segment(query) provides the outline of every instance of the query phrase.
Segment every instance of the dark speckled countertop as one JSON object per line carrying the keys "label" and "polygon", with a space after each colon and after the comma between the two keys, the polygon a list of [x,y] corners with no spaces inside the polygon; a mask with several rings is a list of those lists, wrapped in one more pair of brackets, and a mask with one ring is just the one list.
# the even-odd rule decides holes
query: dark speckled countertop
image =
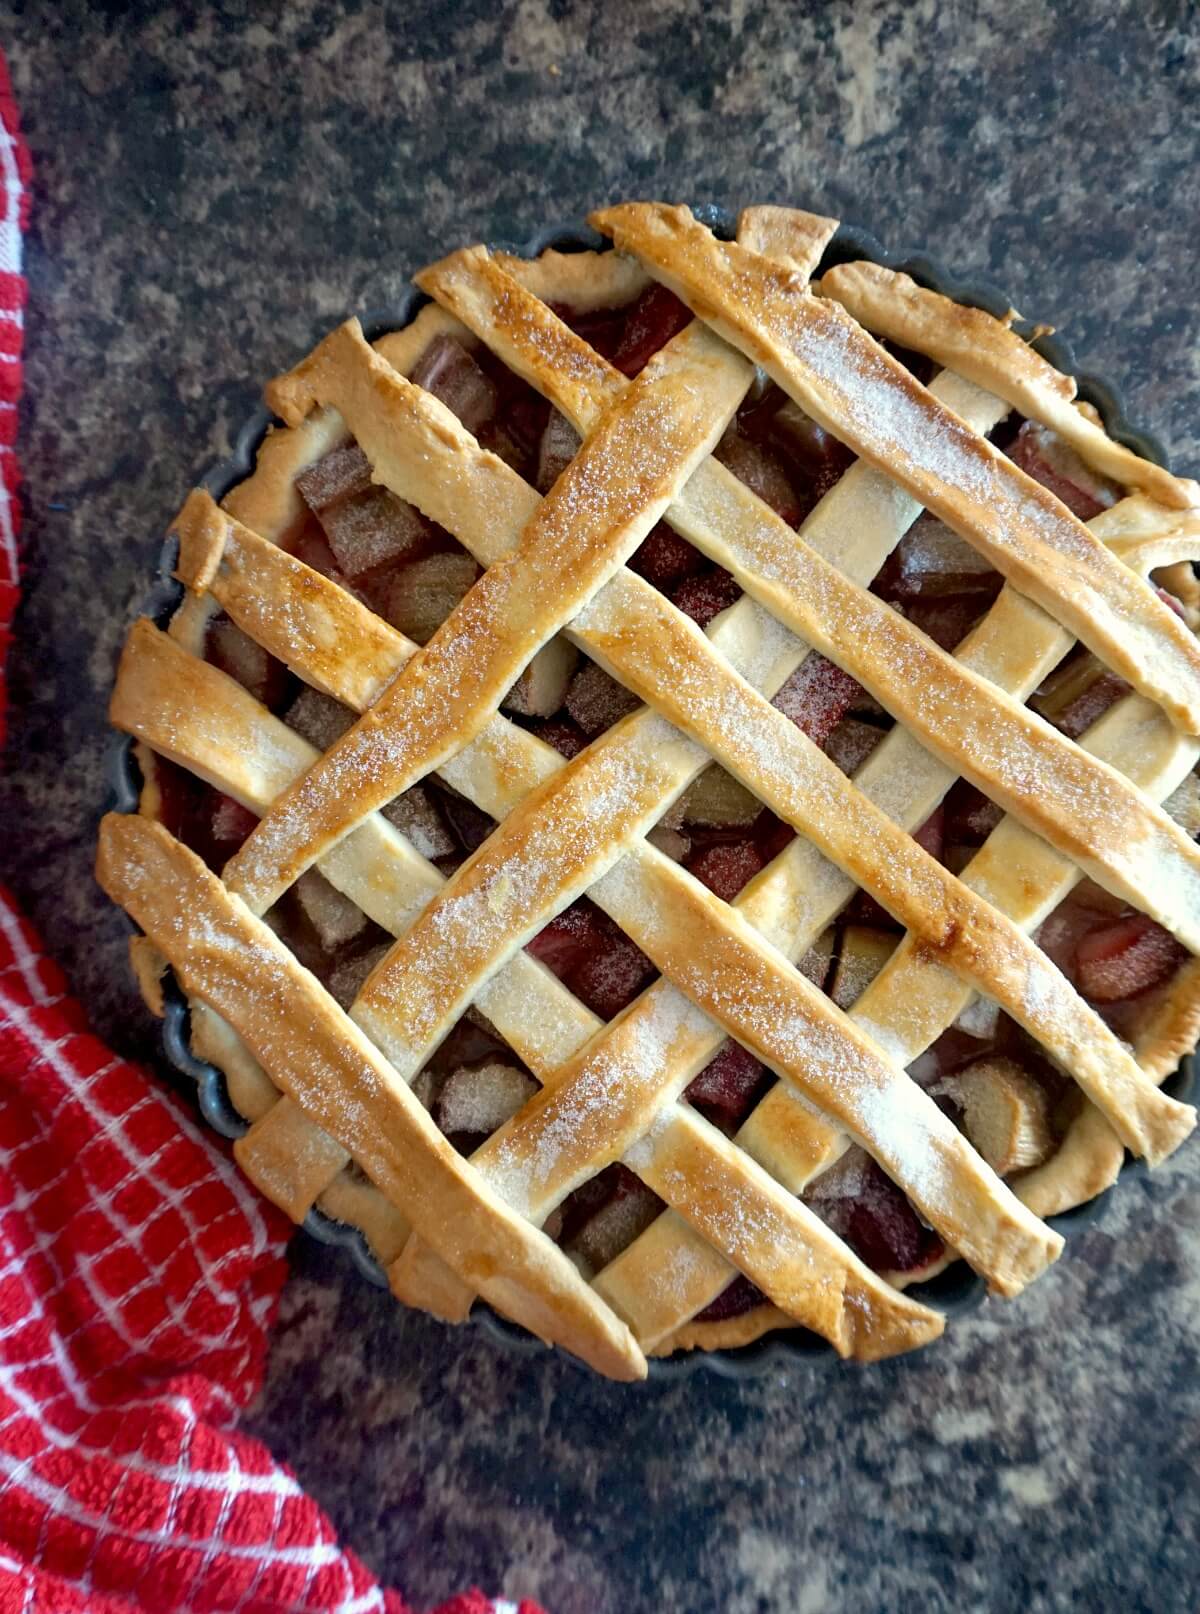
{"label": "dark speckled countertop", "polygon": [[[1200,15],[1194,2],[828,4],[417,0],[385,9],[347,4],[147,7],[3,6],[0,15],[36,167],[23,449],[28,479],[27,588],[12,665],[11,755],[0,791],[0,872],[25,900],[102,1030],[121,1050],[154,1059],[155,1033],[125,977],[123,926],[91,883],[91,832],[102,793],[103,705],[118,645],[168,520],[197,470],[221,452],[266,378],[346,312],[388,302],[414,266],[481,235],[521,238],[542,221],[625,196],[792,201],[869,224],[892,245],[926,244],[959,269],[1000,280],[1022,312],[1064,326],[1085,365],[1123,385],[1132,417],[1160,433],[1180,470],[1200,474],[1200,310],[1195,267],[1200,195]],[[876,1369],[829,1371],[800,1363],[749,1385],[699,1375],[667,1388],[616,1389],[548,1357],[509,1356],[475,1332],[453,1336],[364,1285],[341,1255],[297,1241],[265,1390],[247,1423],[298,1471],[366,1561],[422,1604],[466,1582],[541,1598],[555,1614],[791,1614],[1112,1609],[1191,1614],[1200,1599],[1200,1383],[1200,1151],[1193,1145],[1155,1175],[1128,1181],[1106,1216],[1025,1299],[960,1320],[936,1349]]]}

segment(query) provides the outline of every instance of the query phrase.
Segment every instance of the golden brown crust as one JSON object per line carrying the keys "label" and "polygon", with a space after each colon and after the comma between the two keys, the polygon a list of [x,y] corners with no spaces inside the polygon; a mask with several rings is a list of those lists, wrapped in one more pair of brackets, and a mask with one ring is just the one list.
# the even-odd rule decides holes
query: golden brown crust
{"label": "golden brown crust", "polygon": [[1200,502],[1200,490],[1194,482],[1180,479],[1108,437],[1103,428],[1073,406],[1075,380],[1056,370],[1001,321],[982,310],[965,307],[940,294],[919,287],[909,276],[867,261],[837,266],[822,279],[821,293],[838,301],[866,329],[930,356],[1011,402],[1021,413],[1050,427],[1098,472],[1126,486],[1143,491],[1167,507],[1183,510]]}
{"label": "golden brown crust", "polygon": [[734,243],[720,243],[683,208],[629,203],[593,214],[591,221],[697,310],[712,327],[759,365],[813,417],[860,454],[883,467],[978,550],[1016,586],[1063,622],[1105,661],[1193,735],[1200,734],[1200,649],[1181,621],[1147,589],[1130,591],[1128,577],[1058,500],[945,410],[832,300],[799,293],[788,272]]}
{"label": "golden brown crust", "polygon": [[503,1312],[618,1378],[644,1376],[644,1360],[628,1331],[589,1291],[564,1255],[495,1197],[448,1144],[416,1099],[362,1034],[270,931],[189,852],[159,825],[134,817],[110,814],[102,822],[96,874],[106,892],[128,909],[170,960],[185,986],[230,1020],[278,1085],[346,1148],[438,1251]]}
{"label": "golden brown crust", "polygon": [[814,274],[823,254],[839,227],[839,220],[799,210],[775,206],[759,205],[744,209],[739,216],[737,238],[740,244],[789,268],[807,280]]}
{"label": "golden brown crust", "polygon": [[[760,1142],[770,1138],[762,1153],[756,1155],[751,1135],[757,1116],[772,1114],[768,1100],[735,1146],[694,1119],[693,1111],[679,1117],[669,1098],[689,1077],[689,1056],[696,1069],[719,1040],[721,1023],[732,1026],[753,1047],[750,1031],[710,1001],[706,1007],[717,1012],[717,1022],[699,1017],[689,1045],[696,1050],[691,1056],[669,1047],[657,1073],[660,1081],[665,1071],[669,1090],[667,1108],[659,1108],[657,1127],[646,1131],[647,1119],[655,1120],[652,1105],[640,1123],[630,1123],[628,1144],[618,1141],[634,1167],[676,1208],[683,1210],[698,1233],[671,1210],[649,1229],[678,1225],[706,1254],[705,1283],[717,1286],[693,1305],[685,1288],[671,1303],[647,1310],[644,1295],[623,1304],[631,1293],[622,1283],[635,1277],[639,1254],[655,1250],[647,1234],[596,1278],[596,1289],[634,1326],[634,1332],[645,1350],[686,1343],[718,1348],[742,1342],[798,1317],[825,1333],[845,1355],[880,1356],[918,1343],[940,1330],[940,1319],[901,1298],[874,1276],[860,1271],[846,1253],[790,1195],[835,1157],[841,1146],[837,1131],[794,1103],[773,1106],[779,1125],[758,1128]],[[298,1219],[314,1200],[331,1214],[363,1224],[379,1257],[391,1265],[391,1279],[397,1294],[449,1317],[465,1315],[478,1282],[465,1283],[420,1240],[409,1236],[405,1215],[353,1169],[344,1169],[345,1147],[315,1125],[289,1098],[277,1099],[269,1077],[231,1027],[202,1003],[198,1009],[193,1040],[222,1055],[219,1061],[238,1073],[236,1084],[245,1098],[244,1114],[259,1111],[254,1131],[238,1146],[252,1172]],[[504,342],[532,341],[525,360],[535,382],[586,432],[594,430],[605,410],[612,410],[627,384],[607,366],[590,358],[583,365],[572,345],[577,340],[526,322],[527,307],[506,289],[514,280],[544,296],[583,307],[582,298],[563,294],[589,278],[578,260],[556,262],[558,255],[546,255],[531,270],[511,260],[489,260],[480,249],[471,249],[436,267],[425,277],[430,289],[447,297],[454,314],[428,308],[419,337],[407,332],[385,339],[378,350],[400,370],[409,369],[439,322],[470,346],[481,306],[477,299],[481,283],[507,300]],[[475,450],[468,475],[462,475],[464,442],[460,426],[434,401],[422,397],[415,416],[394,433],[389,447],[394,489],[461,536],[486,565],[492,565],[517,539],[537,508],[537,499],[501,466],[490,472]],[[222,594],[232,602],[231,615],[253,616],[256,596],[261,601],[283,580],[285,608],[270,600],[255,626],[264,629],[263,643],[285,638],[305,621],[308,602],[337,612],[332,599],[339,591],[322,579],[309,590],[305,572],[276,551],[276,562],[267,563],[262,552],[270,546],[235,522],[220,519],[213,508],[195,503],[182,522],[185,551],[180,572],[197,588],[210,591],[188,597],[191,602],[177,617],[177,636],[194,650],[201,650],[204,620]],[[656,790],[647,775],[644,809],[637,804],[636,793],[625,808],[625,817],[607,827],[613,849],[625,849],[624,861],[616,867],[632,873],[627,896],[619,879],[602,880],[593,893],[635,939],[657,940],[650,950],[677,980],[687,973],[684,928],[705,936],[705,947],[712,955],[728,942],[728,926],[719,904],[702,892],[699,907],[686,879],[673,864],[661,875],[639,837],[652,819]],[[360,438],[360,426],[330,409],[314,409],[323,354],[334,350],[329,344],[273,387],[273,397],[293,427],[277,433],[264,446],[257,489],[230,504],[244,514],[253,509],[267,539],[294,532],[298,509],[293,483],[296,471],[344,438],[349,424]],[[779,944],[802,949],[828,920],[820,918],[822,903],[836,905],[845,876],[802,842],[795,857],[781,860],[745,892],[738,906]],[[558,1039],[563,1051],[547,1059],[548,1044],[535,1038],[531,1050],[520,1049],[535,1069],[541,1069],[551,1090],[537,1098],[530,1110],[512,1125],[502,1155],[507,1151],[507,1175],[501,1173],[505,1200],[527,1215],[544,1214],[550,1179],[542,1184],[542,1199],[530,1198],[531,1181],[525,1168],[513,1170],[512,1141],[529,1131],[539,1105],[551,1112],[555,1103],[567,1100],[573,1072],[590,1069],[589,1061],[621,1054],[621,1027],[611,1028],[595,1042],[594,1051],[571,1060],[569,1050],[584,1042],[590,1033],[580,1021]],[[535,802],[566,801],[563,781],[542,785],[560,765],[545,762],[531,736],[507,737],[509,726],[495,718],[461,756],[479,750],[479,763],[464,762],[468,797],[480,800],[477,791],[490,769],[493,789],[498,773],[505,773],[501,813],[507,814],[533,789]],[[804,643],[772,624],[759,603],[746,599],[715,626],[710,638],[725,657],[770,694],[804,655]],[[681,530],[716,520],[723,538],[746,538],[762,519],[761,507],[719,468],[707,462],[685,488],[678,488],[672,519],[682,514]],[[921,958],[903,950],[888,982],[859,1008],[854,1016],[873,1035],[882,1035],[889,1054],[901,1057],[887,1026],[876,1026],[871,1015],[911,978],[922,998],[933,983],[932,1009],[923,1016],[930,1035],[936,1035],[936,1022],[962,984],[936,958]],[[776,257],[790,259],[791,273],[807,274],[822,249],[821,231],[832,223],[773,209],[749,210],[743,218],[743,241],[774,249]],[[882,531],[890,530],[872,565],[865,549],[839,534],[847,521],[834,515],[835,497],[805,527],[805,538],[854,575],[858,565],[865,583],[917,508],[891,495],[890,513],[884,519]],[[974,644],[965,647],[967,665],[1024,693],[1039,655],[1051,656],[1050,639],[1037,654],[1018,653],[1010,634],[1003,652],[999,646],[999,625],[1007,610],[1014,628],[1022,615],[1033,612],[1006,589],[994,614],[991,648],[986,653]],[[1126,704],[1131,722],[1106,752],[1103,734],[1096,754],[1125,768],[1128,731],[1138,722],[1150,738],[1145,788],[1164,794],[1159,785],[1178,766],[1162,730],[1168,728],[1156,712],[1134,696]],[[1181,1036],[1194,1036],[1197,1029],[1196,992],[1184,1008],[1173,990],[1147,1016],[1138,1053],[1154,1069]],[[728,1282],[735,1269],[747,1272],[787,1309],[765,1306],[722,1324],[686,1323],[688,1314],[701,1308]],[[645,271],[635,261],[607,253],[590,265],[597,301],[590,306],[617,306],[639,293],[648,283]],[[369,704],[390,675],[412,655],[414,647],[385,629],[385,642],[378,643],[379,655],[368,671],[353,658],[348,681],[359,678],[352,705]],[[1144,533],[1131,514],[1128,534],[1113,526],[1114,548],[1128,536],[1128,562],[1143,573],[1153,565],[1177,564],[1164,545],[1161,512],[1148,516]],[[777,1225],[785,1231],[757,1246],[716,1209],[738,1193],[749,1193],[748,1207],[760,1212],[765,1204],[783,1218]],[[458,992],[483,1004],[502,978],[504,953],[512,946],[496,940],[481,946],[470,989]],[[1020,860],[1038,862],[1037,845],[1045,855],[1039,867],[1052,886],[1075,866],[1008,820],[1007,835]],[[1106,1169],[1104,1134],[1116,1144],[1106,1122],[1094,1136],[1085,1125],[1088,1107],[1060,1152],[1065,1167],[1076,1157],[1075,1133],[1082,1139],[1082,1155],[1102,1172]],[[676,781],[705,753],[675,733],[679,756],[672,764],[663,750],[658,792],[678,788]],[[978,889],[1000,912],[1011,912],[1012,873],[1006,886],[985,856]],[[941,379],[957,413],[982,415],[996,404],[963,383],[956,393],[953,377]],[[581,613],[578,631],[595,646],[608,633],[611,616],[590,606]],[[644,712],[628,726],[644,737],[629,749],[627,763],[646,766],[650,726],[659,721]],[[773,957],[747,928],[735,931],[741,951],[737,954],[738,967]],[[939,763],[921,775],[920,768],[905,815],[920,808],[922,791],[941,792]],[[311,639],[289,661],[310,682],[320,658],[320,638]],[[433,488],[435,507],[430,509],[421,493],[422,478],[428,483],[432,463],[435,484],[440,479],[436,466],[456,467],[448,490]],[[325,642],[353,643],[358,617],[355,610],[342,618]],[[636,581],[628,588],[618,581],[613,591],[623,605],[632,601],[634,620],[645,603]],[[563,858],[563,874],[574,862],[577,879],[591,883],[600,866],[585,859]],[[780,1058],[780,1048],[767,1057],[788,1079],[769,1098],[789,1092],[797,1071]],[[188,740],[189,759],[183,759],[204,774],[203,747],[195,734]],[[845,493],[879,474],[861,464],[839,491]],[[1019,1262],[1000,1259],[1001,1287],[1018,1283]],[[898,763],[911,737],[895,731],[881,750],[890,749]],[[505,826],[515,849],[525,835],[521,811]],[[873,520],[867,508],[852,522],[856,541],[859,534],[869,534]],[[329,691],[336,694],[347,680],[327,658]],[[1157,1111],[1172,1129],[1182,1124],[1174,1108]],[[784,1187],[766,1177],[751,1155],[778,1172]],[[662,670],[643,692],[661,700]],[[780,1258],[781,1240],[794,1239],[795,1260]],[[570,1157],[559,1157],[556,1168],[565,1182],[571,1171]],[[703,1193],[696,1186],[710,1179],[723,1185],[720,1192]],[[620,752],[620,733],[597,753]],[[785,610],[778,611],[793,628],[808,626]],[[416,953],[403,977],[417,982]],[[759,598],[778,610],[777,595],[769,590]],[[458,758],[447,759],[445,777],[461,765]],[[535,904],[535,919],[545,918],[546,900]],[[986,1214],[993,1214],[994,1190],[988,1186]],[[591,758],[572,777],[582,778],[594,764]],[[369,456],[375,460],[379,443],[365,442]],[[1033,922],[1024,910],[1015,915],[1020,925]],[[143,723],[147,696],[144,686],[139,698]],[[687,990],[705,1002],[690,979]],[[654,911],[660,898],[670,914]],[[160,733],[169,754],[172,736]],[[663,1051],[642,1050],[651,1061]],[[476,1170],[487,1171],[486,1151]],[[224,761],[217,770],[222,778],[229,776]],[[593,1150],[588,1171],[595,1169],[598,1158]],[[383,626],[356,607],[376,629]],[[537,824],[539,815],[529,811],[528,823]],[[1038,1173],[1030,1173],[1019,1181],[1027,1185]],[[123,715],[136,730],[131,709]],[[458,324],[455,314],[462,314],[467,324]],[[682,715],[666,703],[678,722]],[[656,1248],[669,1251],[670,1239]],[[1038,1225],[1025,1226],[1024,1238]],[[669,620],[671,633],[680,625]]]}

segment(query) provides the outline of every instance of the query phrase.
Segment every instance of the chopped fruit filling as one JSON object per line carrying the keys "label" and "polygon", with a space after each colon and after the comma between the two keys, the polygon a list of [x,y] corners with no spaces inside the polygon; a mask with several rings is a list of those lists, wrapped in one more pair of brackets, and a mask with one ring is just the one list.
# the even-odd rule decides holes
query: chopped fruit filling
{"label": "chopped fruit filling", "polygon": [[931,1092],[950,1099],[968,1139],[993,1170],[1003,1176],[1041,1164],[1053,1151],[1055,1141],[1049,1119],[1048,1094],[1032,1075],[1011,1059],[991,1057],[979,1060],[935,1085]]}
{"label": "chopped fruit filling", "polygon": [[699,828],[722,829],[740,828],[754,823],[761,810],[759,800],[737,780],[718,765],[712,764],[695,779],[672,809],[672,823],[677,813],[679,823]]}
{"label": "chopped fruit filling", "polygon": [[633,1173],[620,1163],[614,1163],[569,1196],[562,1204],[562,1227],[560,1241],[567,1250],[577,1257],[590,1276],[605,1267],[657,1217],[664,1207],[663,1201]]}
{"label": "chopped fruit filling", "polygon": [[527,945],[527,951],[563,979],[601,945],[602,933],[599,910],[587,899],[580,899],[555,916]]}
{"label": "chopped fruit filling", "polygon": [[714,1058],[693,1080],[685,1091],[685,1098],[707,1119],[728,1135],[733,1134],[761,1095],[769,1079],[765,1066],[733,1039],[725,1042]]}
{"label": "chopped fruit filling", "polygon": [[920,598],[905,602],[896,602],[895,608],[944,651],[954,651],[978,620],[985,607],[984,598],[978,594],[973,595]]}
{"label": "chopped fruit filling", "polygon": [[309,521],[288,548],[297,559],[322,575],[344,584],[348,583],[339,567],[323,531],[315,521]]}
{"label": "chopped fruit filling", "polygon": [[1081,520],[1089,520],[1113,504],[1121,493],[1115,484],[1091,471],[1078,454],[1051,429],[1026,420],[1008,451],[1010,458],[1028,475],[1048,489]]}
{"label": "chopped fruit filling", "polygon": [[368,492],[373,486],[371,464],[358,444],[352,443],[327,454],[300,473],[296,479],[296,487],[310,509],[317,514],[340,501]]}
{"label": "chopped fruit filling", "polygon": [[432,1111],[440,1128],[462,1147],[469,1147],[483,1141],[517,1113],[538,1090],[536,1082],[524,1071],[511,1064],[490,1057],[480,1064],[457,1066],[443,1083]]}
{"label": "chopped fruit filling", "polygon": [[693,853],[687,860],[686,867],[695,877],[718,897],[727,902],[732,902],[748,881],[764,867],[764,860],[754,840],[742,840],[716,843]]}
{"label": "chopped fruit filling", "polygon": [[339,891],[314,868],[302,874],[294,886],[295,896],[301,910],[311,925],[322,948],[331,953],[363,933],[368,921],[357,905]]}
{"label": "chopped fruit filling", "polygon": [[728,429],[714,451],[714,457],[754,493],[791,527],[797,525],[803,513],[803,506],[782,460],[768,445],[754,441],[740,431],[735,424]]}
{"label": "chopped fruit filling", "polygon": [[1166,980],[1186,958],[1186,950],[1163,928],[1143,915],[1132,915],[1085,935],[1077,944],[1076,959],[1079,989],[1086,998],[1097,1004],[1111,1004],[1137,995]]}
{"label": "chopped fruit filling", "polygon": [[276,710],[286,696],[289,678],[286,667],[226,616],[221,614],[212,618],[208,625],[205,647],[205,659],[234,679],[271,710]]}
{"label": "chopped fruit filling", "polygon": [[644,953],[605,915],[598,913],[602,932],[599,944],[570,971],[565,982],[584,1003],[603,1019],[611,1019],[632,1002],[654,977],[654,967]]}
{"label": "chopped fruit filling", "polygon": [[1200,777],[1192,771],[1164,803],[1164,810],[1190,835],[1194,837],[1200,834]]}
{"label": "chopped fruit filling", "polygon": [[836,665],[817,652],[811,652],[777,692],[772,703],[817,745],[823,747],[835,728],[865,693],[860,684]]}
{"label": "chopped fruit filling", "polygon": [[578,653],[569,641],[560,636],[553,639],[540,648],[508,693],[502,705],[506,710],[525,716],[550,717],[563,705],[570,680],[578,661]]}
{"label": "chopped fruit filling", "polygon": [[955,782],[945,799],[945,830],[947,841],[957,845],[977,845],[982,843],[999,824],[1003,815],[1002,810],[973,786],[962,780]]}
{"label": "chopped fruit filling", "polygon": [[321,691],[305,686],[284,714],[284,720],[291,728],[319,750],[323,752],[331,748],[353,724],[355,716],[352,710]]}
{"label": "chopped fruit filling", "polygon": [[884,966],[896,946],[896,934],[857,925],[847,925],[839,937],[833,953],[833,972],[826,989],[837,1005],[844,1009],[850,1008]]}
{"label": "chopped fruit filling", "polygon": [[579,435],[567,419],[556,410],[552,409],[539,441],[536,483],[538,490],[544,494],[548,492],[578,451],[581,441]]}
{"label": "chopped fruit filling", "polygon": [[383,942],[335,965],[330,972],[327,984],[332,995],[341,1007],[348,1009],[357,996],[369,975],[386,955],[390,947],[390,942]]}
{"label": "chopped fruit filling", "polygon": [[629,561],[630,568],[662,591],[666,591],[684,578],[701,572],[707,564],[700,552],[663,522],[659,522],[645,538]]}
{"label": "chopped fruit filling", "polygon": [[677,862],[684,862],[691,849],[691,839],[679,830],[668,825],[660,823],[648,832],[646,840],[666,856]]}
{"label": "chopped fruit filling", "polygon": [[466,799],[444,787],[439,792],[441,809],[453,835],[464,852],[469,854],[477,850],[490,835],[496,826],[495,819]]}
{"label": "chopped fruit filling", "polygon": [[393,626],[419,644],[426,644],[479,577],[479,566],[464,551],[436,553],[389,571],[379,593],[379,612]]}
{"label": "chopped fruit filling", "polygon": [[439,335],[431,342],[411,372],[410,380],[440,400],[472,434],[478,436],[481,429],[496,416],[499,400],[496,386],[464,346],[450,335]]}
{"label": "chopped fruit filling", "polygon": [[558,716],[550,720],[536,722],[530,725],[534,733],[568,760],[579,754],[587,746],[588,738],[583,732],[569,717]]}
{"label": "chopped fruit filling", "polygon": [[452,856],[458,849],[458,844],[452,836],[434,802],[431,792],[421,785],[415,785],[382,808],[383,815],[410,840],[415,849],[431,861]]}
{"label": "chopped fruit filling", "polygon": [[994,594],[999,592],[1004,579],[977,552],[939,519],[925,512],[903,538],[883,568],[876,583],[876,592],[891,601],[981,593]]}
{"label": "chopped fruit filling", "polygon": [[941,1256],[944,1250],[939,1237],[922,1223],[903,1193],[865,1152],[855,1146],[834,1167],[816,1179],[804,1195],[811,1208],[876,1272],[912,1273],[926,1267]]}
{"label": "chopped fruit filling", "polygon": [[825,752],[846,775],[854,775],[884,737],[884,731],[874,725],[852,718],[845,718],[832,729],[825,743]]}
{"label": "chopped fruit filling", "polygon": [[767,1297],[745,1275],[738,1275],[719,1296],[698,1314],[694,1320],[698,1323],[714,1323],[728,1320],[745,1314],[768,1302]]}
{"label": "chopped fruit filling", "polygon": [[853,462],[854,454],[791,400],[784,400],[770,420],[771,436],[792,469],[794,486],[803,491],[801,515],[805,516],[837,482]]}
{"label": "chopped fruit filling", "polygon": [[639,706],[638,698],[594,662],[586,661],[571,679],[566,692],[565,705],[567,714],[588,737],[593,737],[610,727]]}
{"label": "chopped fruit filling", "polygon": [[690,323],[692,316],[687,307],[663,286],[655,285],[648,288],[628,312],[620,338],[612,356],[612,363],[628,377],[636,376],[652,356]]}
{"label": "chopped fruit filling", "polygon": [[213,792],[209,824],[212,846],[224,857],[228,857],[246,840],[258,823],[257,816],[233,798],[223,793]]}
{"label": "chopped fruit filling", "polygon": [[699,575],[686,578],[674,587],[669,596],[675,605],[703,629],[713,618],[733,604],[741,597],[742,590],[731,575],[722,569],[714,568]]}
{"label": "chopped fruit filling", "polygon": [[364,494],[339,501],[322,512],[320,518],[332,552],[338,564],[347,576],[354,579],[375,568],[419,553],[436,539],[437,529],[412,505],[397,498],[385,488],[375,488]]}

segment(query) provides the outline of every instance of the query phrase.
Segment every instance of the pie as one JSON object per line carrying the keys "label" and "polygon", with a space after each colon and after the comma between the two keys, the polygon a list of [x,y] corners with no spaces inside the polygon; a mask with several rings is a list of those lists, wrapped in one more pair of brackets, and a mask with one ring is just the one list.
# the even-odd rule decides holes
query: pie
{"label": "pie", "polygon": [[778,207],[750,207],[727,242],[682,208],[631,202],[593,216],[615,251],[548,251],[530,261],[470,246],[415,277],[429,300],[411,322],[371,343],[350,319],[265,393],[276,418],[250,475],[220,503],[194,490],[174,524],[184,597],[165,628],[137,620],[120,661],[111,717],[137,743],[141,810],[103,820],[98,878],[139,927],[131,953],[147,1002],[161,1011],[167,969],[188,995],[193,1052],[220,1068],[248,1128],[234,1150],[247,1176],[298,1222],[313,1208],[361,1229],[400,1301],[461,1321],[478,1300],[615,1379],[644,1376],[647,1355],[742,1345],[778,1327],[810,1329],[846,1357],[880,1359],[934,1339],[945,1319],[918,1286],[957,1260],[1012,1297],[1057,1258],[1063,1239],[1045,1220],[1110,1185],[1128,1150],[1156,1164],[1188,1137],[1196,1116],[1159,1086],[1200,1034],[1200,584],[1200,489],[1118,442],[1016,320],[958,304],[882,264],[840,260],[835,221]]}

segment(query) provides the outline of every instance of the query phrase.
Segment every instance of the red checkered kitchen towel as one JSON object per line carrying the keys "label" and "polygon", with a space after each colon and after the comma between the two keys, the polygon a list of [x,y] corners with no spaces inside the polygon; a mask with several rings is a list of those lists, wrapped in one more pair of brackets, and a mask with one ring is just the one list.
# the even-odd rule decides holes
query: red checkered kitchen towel
{"label": "red checkered kitchen towel", "polygon": [[[262,1445],[235,1432],[237,1416],[262,1383],[268,1334],[286,1272],[283,1251],[292,1227],[254,1191],[232,1164],[139,1069],[115,1057],[92,1036],[57,967],[42,956],[37,938],[0,887],[0,1614],[116,1614],[229,1611],[245,1614],[406,1614],[400,1594],[382,1590],[357,1558],[340,1547],[327,1517]],[[7,67],[0,54],[0,737],[3,733],[3,660],[17,597],[16,407],[20,389],[22,322],[21,234],[28,205],[29,165],[19,134]],[[446,1605],[440,1614],[519,1614],[472,1591]]]}

